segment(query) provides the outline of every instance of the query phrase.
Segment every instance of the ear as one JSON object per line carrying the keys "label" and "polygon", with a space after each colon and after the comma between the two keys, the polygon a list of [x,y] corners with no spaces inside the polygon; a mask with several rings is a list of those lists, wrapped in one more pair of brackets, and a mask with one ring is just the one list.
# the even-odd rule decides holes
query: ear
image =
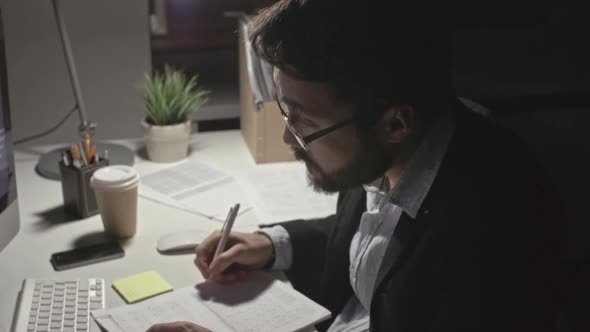
{"label": "ear", "polygon": [[406,104],[392,106],[383,113],[381,121],[382,125],[382,132],[385,140],[390,143],[400,143],[404,141],[415,132],[416,122],[416,116],[414,106]]}

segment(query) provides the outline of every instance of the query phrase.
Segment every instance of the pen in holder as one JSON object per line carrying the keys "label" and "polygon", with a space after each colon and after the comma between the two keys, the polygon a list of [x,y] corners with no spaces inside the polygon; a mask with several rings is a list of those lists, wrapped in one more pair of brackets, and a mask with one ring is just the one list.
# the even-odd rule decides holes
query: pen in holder
{"label": "pen in holder", "polygon": [[90,184],[90,180],[94,172],[100,168],[109,165],[109,161],[105,158],[100,159],[94,155],[94,151],[91,153],[85,153],[85,149],[81,146],[73,145],[71,149],[63,154],[59,164],[64,205],[64,209],[66,213],[78,218],[85,218],[99,213],[94,191]]}

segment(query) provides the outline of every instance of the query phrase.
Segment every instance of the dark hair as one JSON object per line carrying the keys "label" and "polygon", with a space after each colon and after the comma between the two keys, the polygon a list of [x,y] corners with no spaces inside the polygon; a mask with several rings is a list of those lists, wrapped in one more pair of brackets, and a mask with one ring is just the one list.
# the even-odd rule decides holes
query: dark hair
{"label": "dark hair", "polygon": [[424,0],[286,0],[282,0],[260,12],[252,22],[250,39],[256,53],[271,64],[290,75],[303,80],[325,82],[332,86],[338,100],[354,104],[358,103],[377,102],[392,105],[404,103],[412,104],[428,99],[448,98],[453,94],[451,79],[450,46],[445,26],[431,4]]}

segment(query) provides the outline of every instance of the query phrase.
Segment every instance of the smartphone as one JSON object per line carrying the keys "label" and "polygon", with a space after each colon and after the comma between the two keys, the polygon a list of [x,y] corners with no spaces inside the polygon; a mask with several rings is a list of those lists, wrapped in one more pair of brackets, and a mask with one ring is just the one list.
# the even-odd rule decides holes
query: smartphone
{"label": "smartphone", "polygon": [[94,245],[86,246],[52,254],[50,260],[55,270],[58,271],[81,266],[108,260],[124,257],[124,251],[117,241],[111,241]]}

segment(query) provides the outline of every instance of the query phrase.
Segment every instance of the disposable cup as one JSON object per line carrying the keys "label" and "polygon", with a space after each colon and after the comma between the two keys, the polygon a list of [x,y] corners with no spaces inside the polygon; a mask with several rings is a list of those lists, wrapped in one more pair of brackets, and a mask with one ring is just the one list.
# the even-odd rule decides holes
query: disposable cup
{"label": "disposable cup", "polygon": [[122,165],[113,165],[101,168],[94,173],[91,179],[91,185],[95,193],[97,203],[106,234],[116,238],[129,238],[135,235],[137,228],[137,212],[138,188],[140,177],[136,170],[130,166]]}

